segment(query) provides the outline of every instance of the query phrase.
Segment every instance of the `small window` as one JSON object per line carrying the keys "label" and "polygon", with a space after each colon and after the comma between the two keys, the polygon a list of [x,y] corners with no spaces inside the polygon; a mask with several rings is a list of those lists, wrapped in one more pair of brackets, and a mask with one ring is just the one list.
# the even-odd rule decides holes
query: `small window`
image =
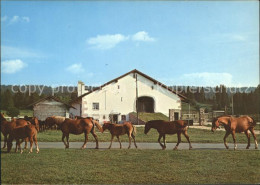
{"label": "small window", "polygon": [[103,119],[106,119],[106,117],[107,116],[103,115]]}
{"label": "small window", "polygon": [[122,115],[121,118],[122,121],[126,121],[126,115]]}
{"label": "small window", "polygon": [[118,89],[120,89],[120,85],[118,85]]}
{"label": "small window", "polygon": [[123,101],[123,97],[121,97],[121,103]]}
{"label": "small window", "polygon": [[93,103],[93,110],[99,110],[99,103]]}

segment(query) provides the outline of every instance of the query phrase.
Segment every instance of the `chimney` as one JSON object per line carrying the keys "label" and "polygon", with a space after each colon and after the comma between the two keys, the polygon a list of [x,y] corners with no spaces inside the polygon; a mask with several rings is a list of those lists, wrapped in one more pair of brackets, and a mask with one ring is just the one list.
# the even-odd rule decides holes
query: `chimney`
{"label": "chimney", "polygon": [[78,90],[78,97],[84,94],[85,92],[85,85],[82,81],[78,81],[77,92]]}

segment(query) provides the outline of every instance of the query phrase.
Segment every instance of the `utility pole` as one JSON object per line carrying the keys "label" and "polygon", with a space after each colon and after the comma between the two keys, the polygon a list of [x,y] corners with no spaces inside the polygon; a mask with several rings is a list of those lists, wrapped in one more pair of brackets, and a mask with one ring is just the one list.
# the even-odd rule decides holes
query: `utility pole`
{"label": "utility pole", "polygon": [[137,119],[137,125],[139,125],[139,120],[138,107],[138,86],[137,79],[138,81],[137,77],[137,73],[135,73],[136,81],[136,105]]}
{"label": "utility pole", "polygon": [[232,94],[232,115],[234,115],[234,110],[233,97],[233,92]]}

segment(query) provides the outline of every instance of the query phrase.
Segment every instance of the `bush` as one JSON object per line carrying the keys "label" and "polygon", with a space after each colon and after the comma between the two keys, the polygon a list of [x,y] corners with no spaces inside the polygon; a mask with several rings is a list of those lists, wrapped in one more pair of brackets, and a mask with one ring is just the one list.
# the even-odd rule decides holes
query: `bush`
{"label": "bush", "polygon": [[20,113],[19,109],[18,109],[15,107],[9,107],[6,112],[6,114],[10,116],[11,117],[17,117]]}

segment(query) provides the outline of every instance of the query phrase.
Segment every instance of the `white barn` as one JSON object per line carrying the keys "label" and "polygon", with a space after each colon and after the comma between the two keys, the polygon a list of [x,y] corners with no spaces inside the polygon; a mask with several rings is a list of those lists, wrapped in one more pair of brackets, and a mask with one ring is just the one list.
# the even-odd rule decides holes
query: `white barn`
{"label": "white barn", "polygon": [[129,113],[136,112],[138,106],[138,112],[160,112],[169,117],[169,109],[173,113],[174,119],[180,119],[181,111],[181,102],[186,100],[186,97],[170,89],[165,85],[137,70],[133,70],[119,77],[108,82],[101,86],[90,91],[85,90],[85,86],[83,82],[79,81],[78,84],[78,97],[71,105],[77,109],[70,109],[70,114],[74,116],[93,117],[101,122],[113,119],[113,121],[129,121]]}

